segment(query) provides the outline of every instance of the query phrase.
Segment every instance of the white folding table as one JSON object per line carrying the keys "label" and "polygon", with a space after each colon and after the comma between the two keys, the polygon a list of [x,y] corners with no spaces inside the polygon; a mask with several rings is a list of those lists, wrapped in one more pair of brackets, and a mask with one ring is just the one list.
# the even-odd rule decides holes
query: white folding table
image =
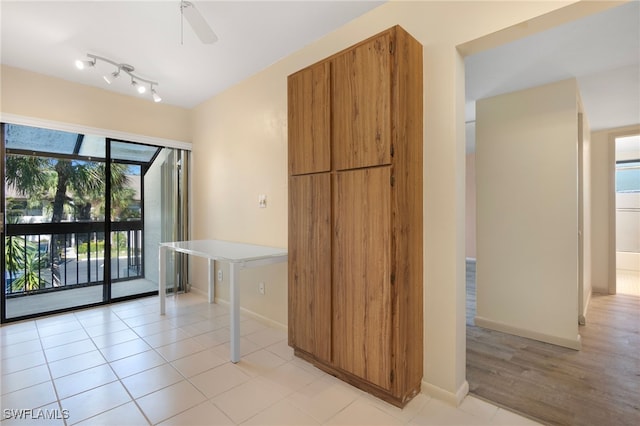
{"label": "white folding table", "polygon": [[187,241],[161,243],[159,249],[159,281],[160,311],[161,315],[165,315],[166,295],[166,274],[167,254],[169,250],[201,257],[208,259],[208,303],[213,303],[215,297],[214,274],[214,261],[228,262],[230,269],[230,333],[231,361],[236,364],[240,359],[240,307],[238,281],[238,272],[242,269],[263,266],[286,261],[288,255],[286,249],[216,240],[195,240]]}

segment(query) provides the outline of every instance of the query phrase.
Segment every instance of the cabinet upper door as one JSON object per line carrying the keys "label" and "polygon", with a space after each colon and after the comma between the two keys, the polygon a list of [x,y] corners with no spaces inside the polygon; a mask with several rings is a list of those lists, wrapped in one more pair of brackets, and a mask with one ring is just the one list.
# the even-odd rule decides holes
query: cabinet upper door
{"label": "cabinet upper door", "polygon": [[289,173],[293,175],[329,171],[331,166],[330,145],[330,62],[323,62],[304,69],[288,77],[288,143]]}
{"label": "cabinet upper door", "polygon": [[332,159],[334,169],[341,170],[387,164],[391,163],[391,76],[392,61],[391,46],[391,34],[387,32],[334,58],[332,74],[332,116],[333,120],[332,137]]}
{"label": "cabinet upper door", "polygon": [[392,363],[392,299],[391,276],[392,269],[391,245],[391,166],[337,172],[333,176],[333,202],[334,206],[333,227],[333,318],[332,322],[333,358],[335,365],[385,389],[391,389],[393,380]]}
{"label": "cabinet upper door", "polygon": [[305,351],[325,361],[330,361],[331,345],[331,186],[329,173],[301,175],[289,177],[289,255],[288,259],[289,273],[288,305],[289,309],[289,344]]}

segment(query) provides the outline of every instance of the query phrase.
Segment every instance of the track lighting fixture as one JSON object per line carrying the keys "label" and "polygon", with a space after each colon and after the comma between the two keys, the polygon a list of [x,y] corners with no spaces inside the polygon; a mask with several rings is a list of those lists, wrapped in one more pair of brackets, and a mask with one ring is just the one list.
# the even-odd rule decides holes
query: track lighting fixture
{"label": "track lighting fixture", "polygon": [[162,99],[157,93],[154,87],[158,85],[158,83],[141,77],[134,73],[135,68],[129,64],[119,63],[106,58],[91,54],[87,54],[87,57],[91,60],[75,60],[76,67],[81,70],[87,68],[94,67],[98,61],[103,61],[116,67],[116,70],[111,73],[103,75],[103,79],[107,84],[111,84],[118,77],[122,71],[131,77],[131,85],[136,89],[139,94],[143,94],[146,92],[148,84],[154,102],[160,102]]}

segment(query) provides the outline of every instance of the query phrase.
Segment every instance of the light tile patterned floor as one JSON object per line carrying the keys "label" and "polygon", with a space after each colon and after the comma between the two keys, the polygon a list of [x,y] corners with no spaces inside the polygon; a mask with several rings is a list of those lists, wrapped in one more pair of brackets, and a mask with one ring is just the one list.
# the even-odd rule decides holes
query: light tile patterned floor
{"label": "light tile patterned floor", "polygon": [[617,293],[623,294],[627,294],[631,295],[640,296],[640,271],[625,270],[617,269],[616,279]]}
{"label": "light tile patterned floor", "polygon": [[20,425],[231,425],[236,424],[261,425],[526,425],[535,423],[470,396],[457,408],[423,394],[418,395],[405,409],[400,410],[330,376],[294,356],[286,341],[286,333],[247,317],[242,317],[242,359],[237,365],[229,362],[228,309],[224,306],[207,304],[203,298],[193,294],[185,294],[168,299],[166,316],[159,316],[158,298],[154,297],[7,325],[0,327],[2,415],[1,426]]}

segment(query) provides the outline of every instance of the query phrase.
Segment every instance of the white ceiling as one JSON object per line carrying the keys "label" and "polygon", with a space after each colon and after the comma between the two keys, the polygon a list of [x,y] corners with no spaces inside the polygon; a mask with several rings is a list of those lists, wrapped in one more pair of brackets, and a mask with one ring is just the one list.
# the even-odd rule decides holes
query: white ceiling
{"label": "white ceiling", "polygon": [[[478,53],[465,58],[466,74],[466,116],[468,133],[472,136],[475,117],[475,100],[575,77],[577,81],[588,121],[592,130],[620,127],[640,123],[640,2],[633,1],[597,14],[553,28],[490,50]],[[468,149],[471,141],[468,137]]]}
{"label": "white ceiling", "polygon": [[127,63],[136,67],[135,74],[158,83],[157,90],[165,103],[190,108],[265,68],[383,3],[376,1],[192,1],[219,37],[219,41],[211,45],[202,44],[184,20],[184,41],[181,45],[181,19],[179,1],[2,1],[0,5],[1,23],[1,63],[8,65],[129,95],[133,94],[129,78],[120,78],[107,87],[101,76],[114,70],[113,66],[99,65],[94,69],[79,71],[74,66],[75,59],[86,59],[86,53],[102,56],[119,63]]}
{"label": "white ceiling", "polygon": [[[165,103],[190,108],[222,91],[383,3],[384,1],[193,1],[218,35],[219,41],[212,45],[203,45],[184,22],[184,44],[180,44],[181,28],[179,1],[0,1],[1,29],[1,60],[4,64],[134,96],[128,80],[122,77],[107,87],[100,75],[114,71],[109,67],[77,71],[74,61],[90,53],[133,65],[140,76],[160,83],[157,88]],[[572,77],[577,78],[588,119],[593,130],[640,123],[640,1],[629,3],[466,58],[467,130],[473,139],[475,112],[475,100]]]}

